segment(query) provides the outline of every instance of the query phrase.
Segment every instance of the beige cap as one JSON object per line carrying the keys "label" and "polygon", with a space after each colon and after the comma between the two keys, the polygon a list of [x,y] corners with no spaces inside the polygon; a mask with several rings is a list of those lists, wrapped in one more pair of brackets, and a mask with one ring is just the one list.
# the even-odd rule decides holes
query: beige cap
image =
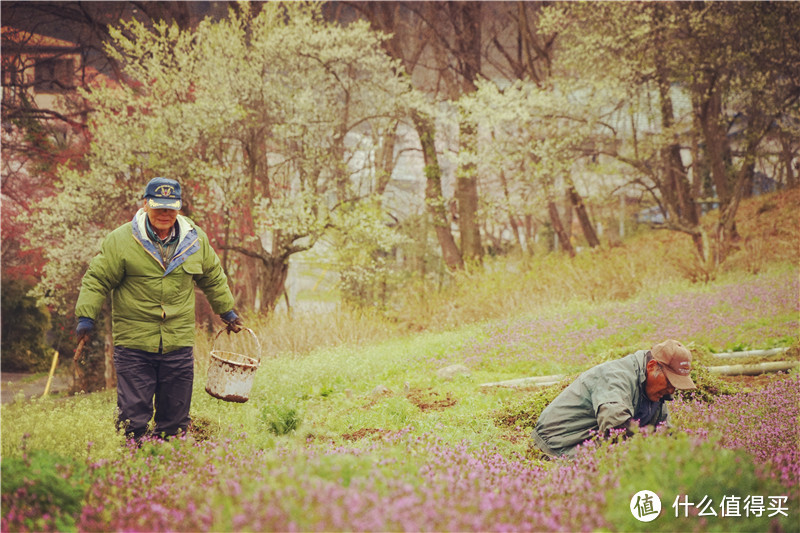
{"label": "beige cap", "polygon": [[697,388],[690,376],[692,356],[690,351],[678,341],[669,339],[652,347],[651,354],[656,361],[660,363],[662,368],[666,374],[670,383],[677,389],[695,389]]}

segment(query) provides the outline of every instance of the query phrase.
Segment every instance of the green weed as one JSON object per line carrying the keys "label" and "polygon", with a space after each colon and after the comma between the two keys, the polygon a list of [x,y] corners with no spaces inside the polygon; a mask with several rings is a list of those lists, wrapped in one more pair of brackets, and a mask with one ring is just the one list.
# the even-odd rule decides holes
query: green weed
{"label": "green weed", "polygon": [[[663,434],[635,437],[605,453],[600,450],[599,475],[610,473],[619,483],[607,492],[606,518],[620,531],[717,531],[721,532],[748,531],[789,531],[792,518],[780,515],[770,518],[766,512],[760,517],[745,515],[744,501],[747,496],[762,496],[766,505],[770,495],[784,494],[786,490],[760,471],[744,451],[723,448],[712,441],[695,441],[683,433]],[[659,496],[662,505],[661,516],[650,522],[641,522],[634,517],[629,506],[632,496],[642,490],[651,490]],[[735,498],[741,516],[724,516],[723,499]],[[706,509],[707,516],[698,516],[702,509],[699,505],[704,497],[712,503]],[[692,507],[678,504],[687,502],[694,503]]]}
{"label": "green weed", "polygon": [[13,529],[35,531],[76,531],[76,520],[80,514],[85,496],[90,484],[89,476],[85,467],[81,462],[44,450],[33,450],[20,457],[5,457],[2,462],[2,502],[4,522]]}
{"label": "green weed", "polygon": [[279,436],[288,434],[297,430],[302,420],[300,413],[295,407],[288,405],[268,405],[261,409],[261,420],[269,431],[275,435]]}

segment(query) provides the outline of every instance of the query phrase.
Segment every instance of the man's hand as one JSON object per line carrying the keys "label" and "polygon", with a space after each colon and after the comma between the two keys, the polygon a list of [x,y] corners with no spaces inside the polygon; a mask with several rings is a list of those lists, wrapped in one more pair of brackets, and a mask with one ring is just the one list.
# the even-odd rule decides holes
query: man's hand
{"label": "man's hand", "polygon": [[227,312],[220,315],[221,319],[225,322],[227,331],[229,332],[238,333],[243,327],[243,323],[233,309]]}
{"label": "man's hand", "polygon": [[77,326],[76,331],[76,336],[79,343],[83,342],[84,343],[89,341],[91,335],[94,330],[95,326],[94,320],[90,318],[86,317],[79,317]]}

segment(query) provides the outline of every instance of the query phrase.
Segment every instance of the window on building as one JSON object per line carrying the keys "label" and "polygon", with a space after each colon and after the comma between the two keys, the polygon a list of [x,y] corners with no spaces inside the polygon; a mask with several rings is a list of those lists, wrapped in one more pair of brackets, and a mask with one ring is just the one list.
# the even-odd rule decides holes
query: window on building
{"label": "window on building", "polygon": [[73,59],[57,58],[43,58],[36,62],[35,69],[35,90],[39,93],[61,93],[67,90],[73,85],[74,63]]}
{"label": "window on building", "polygon": [[11,106],[16,104],[18,98],[17,94],[20,89],[19,87],[21,79],[20,72],[17,65],[13,61],[9,60],[4,55],[2,63],[2,102],[3,106]]}

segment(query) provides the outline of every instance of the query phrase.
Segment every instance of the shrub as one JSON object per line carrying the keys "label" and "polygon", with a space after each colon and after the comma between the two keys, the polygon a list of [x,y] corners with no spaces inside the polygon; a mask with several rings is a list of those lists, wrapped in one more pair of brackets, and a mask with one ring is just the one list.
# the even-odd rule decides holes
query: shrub
{"label": "shrub", "polygon": [[[653,435],[633,438],[618,446],[600,445],[609,448],[608,456],[598,462],[599,467],[598,476],[611,475],[619,482],[606,492],[605,518],[619,531],[786,531],[797,529],[791,525],[792,514],[791,503],[784,503],[788,517],[769,509],[775,504],[772,498],[786,493],[784,488],[768,477],[758,465],[754,465],[751,457],[745,451],[721,448],[719,443],[694,438],[682,433],[669,434],[661,431]],[[641,490],[651,490],[659,496],[662,506],[661,515],[652,522],[639,522],[630,511],[630,499]],[[749,497],[763,497],[765,512],[760,516],[751,515],[745,505]],[[724,509],[725,502],[739,504]],[[700,505],[704,498],[709,505]],[[733,513],[738,509],[739,515]]]}
{"label": "shrub", "polygon": [[4,371],[46,371],[49,367],[52,350],[45,341],[45,336],[50,327],[50,319],[48,311],[43,307],[37,307],[35,298],[27,295],[33,284],[21,280],[2,278],[2,341],[2,364]]}
{"label": "shrub", "polygon": [[89,478],[85,466],[75,460],[60,456],[44,450],[35,450],[22,457],[4,457],[2,463],[2,531],[74,531],[77,518],[80,514],[84,497],[90,485]]}
{"label": "shrub", "polygon": [[296,430],[300,424],[301,418],[299,411],[295,407],[284,405],[269,405],[262,409],[261,414],[261,419],[271,433],[279,436],[288,434]]}

